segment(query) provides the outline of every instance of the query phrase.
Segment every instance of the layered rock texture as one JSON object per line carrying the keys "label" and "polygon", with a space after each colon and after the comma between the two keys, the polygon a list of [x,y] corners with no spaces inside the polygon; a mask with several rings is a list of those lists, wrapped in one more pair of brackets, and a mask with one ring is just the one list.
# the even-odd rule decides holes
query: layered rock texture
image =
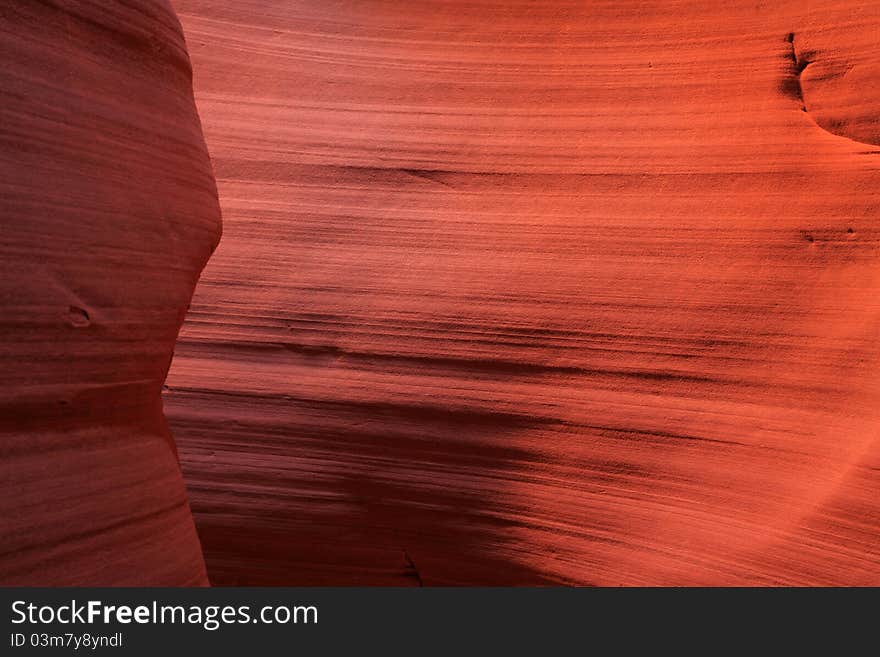
{"label": "layered rock texture", "polygon": [[[175,437],[210,581],[222,585],[325,584],[880,585],[880,224],[880,4],[844,0],[757,2],[521,0],[174,0],[193,62],[193,83],[224,213],[224,239],[206,268],[180,334],[162,401]],[[190,293],[219,235],[217,200],[192,98],[183,38],[163,2],[18,2],[0,7],[0,89],[0,219],[2,520],[0,578],[5,583],[203,583],[206,576],[158,395]]]}
{"label": "layered rock texture", "polygon": [[625,2],[615,1],[329,2],[177,0],[194,64],[196,96],[215,166],[225,221],[224,240],[205,272],[183,329],[165,395],[212,581],[224,584],[880,584],[880,403],[877,374],[880,321],[880,68],[877,52],[880,4],[849,2]]}
{"label": "layered rock texture", "polygon": [[191,585],[207,583],[204,563],[173,444],[162,411],[160,394],[178,331],[201,269],[220,237],[219,208],[211,169],[192,96],[191,70],[179,24],[168,2],[147,0],[133,2],[4,0],[0,14],[0,378],[0,584],[55,585]]}

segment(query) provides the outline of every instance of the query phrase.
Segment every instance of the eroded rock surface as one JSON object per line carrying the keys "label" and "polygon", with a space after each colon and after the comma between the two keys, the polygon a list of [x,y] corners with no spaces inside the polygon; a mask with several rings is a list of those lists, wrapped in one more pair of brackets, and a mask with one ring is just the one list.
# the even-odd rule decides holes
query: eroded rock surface
{"label": "eroded rock surface", "polygon": [[193,53],[196,94],[215,164],[227,226],[224,242],[207,268],[183,332],[166,394],[212,578],[221,583],[311,583],[880,584],[880,508],[878,504],[878,250],[877,7],[851,2],[415,2],[282,2],[179,0],[177,6]]}
{"label": "eroded rock surface", "polygon": [[216,189],[192,95],[191,70],[179,22],[168,2],[146,0],[124,3],[11,1],[0,6],[0,186],[0,454],[0,585],[194,585],[208,582],[174,446],[162,413],[161,392],[177,334],[200,272],[220,237],[220,223]]}
{"label": "eroded rock surface", "polygon": [[[847,0],[811,2],[464,2],[176,0],[194,64],[196,96],[217,175],[227,234],[202,279],[179,341],[163,401],[178,443],[209,574],[215,584],[880,584],[880,379],[880,274],[877,8]],[[1,582],[6,583],[205,583],[205,572],[160,400],[162,383],[193,286],[219,235],[217,198],[192,98],[183,39],[166,3],[21,2],[1,7],[0,212],[0,367]]]}

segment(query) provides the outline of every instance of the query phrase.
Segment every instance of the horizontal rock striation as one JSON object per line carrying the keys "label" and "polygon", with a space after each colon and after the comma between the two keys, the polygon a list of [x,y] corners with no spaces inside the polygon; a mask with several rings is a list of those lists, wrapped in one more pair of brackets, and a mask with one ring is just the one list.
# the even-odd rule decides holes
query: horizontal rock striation
{"label": "horizontal rock striation", "polygon": [[878,344],[880,275],[877,8],[853,2],[461,2],[176,2],[193,56],[196,94],[214,160],[226,225],[224,242],[207,268],[184,328],[165,394],[212,580],[223,584],[880,584]]}
{"label": "horizontal rock striation", "polygon": [[201,270],[220,237],[220,219],[215,185],[192,95],[191,70],[180,25],[167,1],[118,2],[13,0],[0,6],[0,187],[0,577],[0,585],[192,585],[208,583],[175,449],[162,412],[161,392],[177,334]]}

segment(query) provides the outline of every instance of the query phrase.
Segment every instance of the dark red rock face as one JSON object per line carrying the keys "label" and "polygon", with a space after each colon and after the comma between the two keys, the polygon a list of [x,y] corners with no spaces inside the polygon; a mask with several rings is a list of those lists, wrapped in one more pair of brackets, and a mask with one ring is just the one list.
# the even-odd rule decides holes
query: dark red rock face
{"label": "dark red rock face", "polygon": [[190,67],[179,23],[167,2],[71,2],[60,4],[22,0],[0,6],[0,224],[0,377],[0,585],[194,585],[208,582],[175,450],[163,415],[160,395],[178,331],[201,269],[219,239],[220,227],[216,190],[193,99]]}

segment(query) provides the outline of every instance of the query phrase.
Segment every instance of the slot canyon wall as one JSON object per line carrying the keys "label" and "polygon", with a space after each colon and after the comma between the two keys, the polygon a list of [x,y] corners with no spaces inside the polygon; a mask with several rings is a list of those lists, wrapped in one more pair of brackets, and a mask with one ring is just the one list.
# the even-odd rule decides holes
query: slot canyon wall
{"label": "slot canyon wall", "polygon": [[199,274],[220,236],[220,217],[216,189],[192,94],[191,71],[179,22],[167,1],[134,2],[5,0],[0,9],[0,375],[0,585],[206,585],[205,568],[173,442],[162,414],[161,391],[177,335]]}
{"label": "slot canyon wall", "polygon": [[431,585],[442,584],[755,585],[880,585],[880,300],[880,58],[880,5],[845,0],[812,2],[576,1],[172,0],[181,25],[165,0],[15,0],[0,7],[0,223],[0,492],[0,584]]}
{"label": "slot canyon wall", "polygon": [[510,1],[412,2],[175,0],[193,61],[195,92],[218,182],[225,229],[223,242],[204,272],[178,344],[163,400],[178,444],[210,576],[215,584],[880,584],[880,470],[878,377],[880,144],[880,4],[853,2]]}

